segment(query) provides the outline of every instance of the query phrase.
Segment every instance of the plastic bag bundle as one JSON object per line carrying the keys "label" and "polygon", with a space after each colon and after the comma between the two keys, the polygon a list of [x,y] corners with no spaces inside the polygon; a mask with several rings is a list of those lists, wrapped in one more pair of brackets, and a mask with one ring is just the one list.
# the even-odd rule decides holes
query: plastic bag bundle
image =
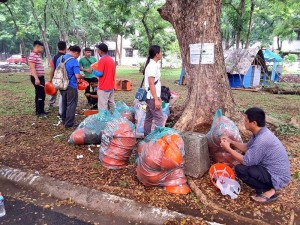
{"label": "plastic bag bundle", "polygon": [[80,145],[87,144],[98,144],[101,142],[101,138],[102,132],[106,126],[107,122],[111,120],[115,117],[107,110],[102,110],[97,114],[96,114],[89,116],[82,121],[77,128],[71,135],[67,143]]}
{"label": "plastic bag bundle", "polygon": [[[136,100],[134,104],[135,115],[136,129],[136,137],[139,138],[143,138],[144,136],[144,125],[146,114],[147,105],[146,102],[141,102],[137,100]],[[170,114],[170,103],[165,103],[164,105],[163,103],[162,109],[164,117],[164,127]],[[152,132],[155,128],[154,122],[153,121],[152,130]]]}
{"label": "plastic bag bundle", "polygon": [[184,161],[183,157],[185,153],[184,150],[184,143],[182,139],[178,133],[174,129],[168,128],[157,127],[154,131],[145,138],[138,146],[137,174],[137,176],[140,182],[147,186],[161,186],[165,187],[165,190],[171,193],[182,194],[186,194],[190,192],[190,188],[186,184],[187,181],[184,172]]}
{"label": "plastic bag bundle", "polygon": [[109,169],[117,169],[122,168],[126,166],[129,158],[130,158],[132,151],[136,143],[134,126],[128,119],[121,117],[117,116],[112,120],[107,123],[103,133],[100,147],[99,152],[99,158],[103,166]]}
{"label": "plastic bag bundle", "polygon": [[219,163],[223,163],[228,165],[232,167],[238,164],[240,163],[229,153],[220,146],[222,136],[225,135],[235,141],[240,142],[242,143],[242,139],[240,135],[239,131],[237,127],[233,121],[223,115],[221,109],[218,109],[215,114],[213,122],[210,130],[207,135],[208,144],[210,155],[211,155],[214,162]]}
{"label": "plastic bag bundle", "polygon": [[135,110],[133,107],[127,106],[123,101],[120,101],[116,102],[115,106],[115,110],[119,112],[123,117],[134,123],[134,118]]}

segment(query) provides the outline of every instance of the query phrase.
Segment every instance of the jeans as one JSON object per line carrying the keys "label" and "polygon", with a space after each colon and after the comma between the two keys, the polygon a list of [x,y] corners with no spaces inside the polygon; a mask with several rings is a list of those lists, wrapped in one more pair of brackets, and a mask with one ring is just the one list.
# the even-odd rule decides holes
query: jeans
{"label": "jeans", "polygon": [[35,85],[35,79],[32,75],[30,78],[33,85],[34,85],[35,89],[35,101],[36,115],[39,115],[45,113],[44,109],[45,99],[45,92],[44,88],[45,84],[45,80],[44,76],[39,77],[40,83],[40,85]]}
{"label": "jeans", "polygon": [[267,170],[267,169],[259,165],[251,166],[247,166],[240,164],[235,166],[235,171],[238,178],[255,190],[257,194],[261,194],[273,188],[274,188],[272,183],[271,176]]}
{"label": "jeans", "polygon": [[78,101],[78,90],[69,86],[67,89],[68,90],[61,91],[63,90],[60,91],[62,98],[62,123],[63,123],[65,127],[70,127],[74,126],[76,109]]}
{"label": "jeans", "polygon": [[151,129],[153,121],[154,119],[154,123],[156,126],[160,126],[163,127],[164,125],[164,117],[162,109],[157,110],[156,108],[155,110],[155,100],[153,99],[148,99],[146,100],[147,106],[146,115],[144,125],[144,134],[145,138],[150,132],[151,134]]}
{"label": "jeans", "polygon": [[[87,88],[85,90],[85,95],[87,93],[91,93],[90,89],[91,87],[91,82],[92,78],[85,78],[83,79],[89,83],[89,87],[88,85]],[[87,96],[88,104],[92,104],[92,103],[88,97]]]}

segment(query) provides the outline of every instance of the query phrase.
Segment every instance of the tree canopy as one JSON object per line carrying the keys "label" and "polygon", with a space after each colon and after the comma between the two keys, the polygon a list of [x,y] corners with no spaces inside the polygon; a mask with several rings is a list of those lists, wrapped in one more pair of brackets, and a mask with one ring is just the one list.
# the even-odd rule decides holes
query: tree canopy
{"label": "tree canopy", "polygon": [[[145,56],[149,45],[156,44],[163,46],[164,51],[171,50],[178,50],[176,36],[172,25],[161,18],[156,10],[166,2],[162,0],[88,0],[84,1],[72,0],[37,0],[33,1],[9,0],[0,2],[0,26],[1,30],[0,39],[0,52],[5,52],[10,54],[29,51],[34,40],[39,39],[49,43],[49,54],[55,54],[57,40],[64,40],[71,44],[77,44],[81,46],[90,46],[108,39],[115,40],[118,35],[131,39],[133,48],[139,50],[140,56]],[[274,35],[279,37],[279,42],[286,39],[291,40],[295,37],[295,31],[300,28],[300,2],[296,0],[223,0],[221,22],[221,28],[224,47],[228,48],[234,46],[246,49],[249,45],[259,42],[265,47],[272,43]]]}

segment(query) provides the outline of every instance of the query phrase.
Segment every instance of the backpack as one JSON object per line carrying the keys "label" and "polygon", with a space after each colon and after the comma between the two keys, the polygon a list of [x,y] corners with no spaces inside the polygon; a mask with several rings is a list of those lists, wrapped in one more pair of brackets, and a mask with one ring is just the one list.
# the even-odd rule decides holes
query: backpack
{"label": "backpack", "polygon": [[169,101],[171,97],[171,93],[169,88],[165,86],[161,86],[161,97],[162,101],[166,102],[164,103],[169,103]]}
{"label": "backpack", "polygon": [[69,80],[66,68],[65,66],[66,64],[69,60],[74,58],[75,57],[71,57],[64,61],[63,60],[63,56],[60,57],[60,62],[58,66],[56,67],[52,81],[54,87],[59,90],[67,90],[67,89],[69,85]]}

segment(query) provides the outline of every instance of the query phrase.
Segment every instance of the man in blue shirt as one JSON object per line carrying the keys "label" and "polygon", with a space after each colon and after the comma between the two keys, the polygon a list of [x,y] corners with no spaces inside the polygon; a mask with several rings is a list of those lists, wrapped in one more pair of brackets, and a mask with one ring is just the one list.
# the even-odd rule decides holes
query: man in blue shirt
{"label": "man in blue shirt", "polygon": [[[235,167],[236,175],[245,183],[256,190],[256,195],[251,197],[255,202],[263,203],[277,200],[276,190],[287,186],[291,178],[290,171],[290,165],[287,153],[284,147],[280,141],[265,125],[265,112],[259,108],[254,107],[248,109],[245,113],[246,115],[244,124],[246,129],[252,132],[253,135],[247,144],[239,143],[232,140],[224,136],[221,141],[221,146],[241,163]],[[232,145],[245,154],[243,155],[232,149],[230,145]]]}
{"label": "man in blue shirt", "polygon": [[80,67],[79,63],[77,59],[80,55],[81,50],[80,47],[75,45],[76,46],[70,46],[69,49],[69,53],[65,55],[61,58],[57,60],[56,65],[57,66],[60,64],[61,60],[64,61],[68,59],[69,59],[65,65],[69,80],[69,85],[67,89],[68,90],[62,90],[60,91],[62,98],[62,123],[64,124],[65,128],[70,128],[76,126],[74,122],[75,122],[75,114],[78,101],[77,79],[84,78],[84,77],[85,76],[80,74]]}

